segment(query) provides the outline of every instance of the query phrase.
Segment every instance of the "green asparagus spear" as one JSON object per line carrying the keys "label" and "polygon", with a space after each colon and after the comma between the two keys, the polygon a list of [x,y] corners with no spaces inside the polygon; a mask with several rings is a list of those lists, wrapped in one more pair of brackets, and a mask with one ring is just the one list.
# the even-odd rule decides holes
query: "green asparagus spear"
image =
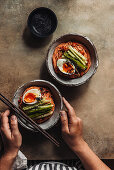
{"label": "green asparagus spear", "polygon": [[74,53],[73,53],[68,50],[67,53],[75,59],[77,60],[77,59],[84,65],[86,65],[85,61],[82,60],[79,56]]}
{"label": "green asparagus spear", "polygon": [[49,113],[37,116],[31,119],[33,119],[34,120],[43,118],[49,116],[53,114],[53,111],[50,111]]}
{"label": "green asparagus spear", "polygon": [[64,56],[69,59],[73,62],[80,68],[83,70],[84,70],[88,67],[85,66],[77,60],[72,57],[66,52],[64,52]]}
{"label": "green asparagus spear", "polygon": [[52,109],[53,105],[43,105],[45,106],[40,106],[36,108],[32,109],[28,111],[28,114],[31,114],[37,112],[44,112],[49,109]]}
{"label": "green asparagus spear", "polygon": [[87,62],[87,58],[84,56],[74,48],[71,46],[69,46],[69,50],[74,54],[78,55],[83,61],[85,61],[86,64]]}
{"label": "green asparagus spear", "polygon": [[48,103],[48,106],[50,103],[51,105],[50,100],[41,100],[40,102],[33,105],[23,107],[24,112],[25,111],[35,108],[39,106],[44,105]]}
{"label": "green asparagus spear", "polygon": [[44,110],[40,110],[33,112],[28,111],[30,112],[26,112],[27,115],[29,116],[37,114],[39,115],[40,114],[44,114],[50,111],[52,108],[48,108]]}
{"label": "green asparagus spear", "polygon": [[50,109],[49,109],[44,112],[37,112],[28,116],[31,118],[35,118],[41,115],[43,115],[48,113],[52,110]]}

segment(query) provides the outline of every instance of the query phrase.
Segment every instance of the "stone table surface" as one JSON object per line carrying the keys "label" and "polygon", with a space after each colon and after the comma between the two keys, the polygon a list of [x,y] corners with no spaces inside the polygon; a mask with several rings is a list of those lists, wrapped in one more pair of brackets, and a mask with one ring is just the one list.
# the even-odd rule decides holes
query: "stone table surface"
{"label": "stone table surface", "polygon": [[[57,86],[63,96],[65,96],[75,109],[78,116],[83,120],[84,138],[89,145],[100,158],[114,158],[114,1],[112,0],[60,0],[48,0],[44,1],[40,0],[1,0],[0,3],[0,91],[11,100],[12,100],[14,93],[19,86],[31,80],[38,79],[45,79],[51,82]],[[99,66],[96,73],[89,82],[79,87],[72,88],[61,86],[50,77],[45,66],[45,60],[47,51],[50,44],[54,39],[66,33],[76,33],[88,36],[96,46],[99,58]],[[61,143],[61,147],[57,148],[41,135],[30,132],[20,126],[20,130],[23,137],[23,142],[21,150],[27,157],[29,159],[51,160],[71,159],[76,157],[64,143],[61,137],[61,132],[60,121],[56,126],[49,131],[49,133],[56,137]],[[53,35],[44,41],[34,40],[30,35],[27,28],[27,18],[30,12],[35,8],[39,7],[41,6],[49,7],[56,13],[58,20],[58,26]],[[7,107],[0,103],[0,111],[3,111]]]}

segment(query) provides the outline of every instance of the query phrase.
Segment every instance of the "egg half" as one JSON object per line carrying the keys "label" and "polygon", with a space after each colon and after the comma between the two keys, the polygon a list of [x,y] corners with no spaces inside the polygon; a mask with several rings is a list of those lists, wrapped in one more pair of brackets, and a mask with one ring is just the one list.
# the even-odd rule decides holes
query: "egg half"
{"label": "egg half", "polygon": [[22,99],[25,104],[35,104],[37,102],[37,98],[41,99],[39,98],[41,98],[41,93],[39,89],[28,89],[24,94]]}
{"label": "egg half", "polygon": [[73,63],[71,63],[71,61],[67,59],[58,59],[57,62],[57,66],[58,68],[62,73],[71,75],[75,73],[75,67]]}

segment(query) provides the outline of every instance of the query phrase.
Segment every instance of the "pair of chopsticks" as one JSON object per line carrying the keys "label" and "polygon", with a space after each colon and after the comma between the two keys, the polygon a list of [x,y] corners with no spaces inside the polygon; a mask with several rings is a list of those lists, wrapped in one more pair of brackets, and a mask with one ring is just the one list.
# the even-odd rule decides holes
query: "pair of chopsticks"
{"label": "pair of chopsticks", "polygon": [[40,132],[53,143],[57,146],[59,147],[59,143],[57,142],[55,138],[54,138],[48,133],[43,129],[29,117],[19,108],[11,102],[4,96],[0,93],[0,100],[12,109],[15,113],[15,114],[18,118],[22,118],[30,124],[37,130]]}

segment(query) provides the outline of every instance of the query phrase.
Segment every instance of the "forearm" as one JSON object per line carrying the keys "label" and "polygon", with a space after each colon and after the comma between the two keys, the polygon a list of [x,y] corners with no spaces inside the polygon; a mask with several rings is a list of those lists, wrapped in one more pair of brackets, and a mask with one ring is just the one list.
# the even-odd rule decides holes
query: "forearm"
{"label": "forearm", "polygon": [[73,150],[80,159],[83,165],[86,170],[102,170],[100,169],[105,170],[110,170],[110,168],[105,165],[98,157],[89,147],[85,141],[84,142],[83,140],[81,145],[78,146],[80,147],[75,147]]}
{"label": "forearm", "polygon": [[8,155],[7,154],[3,155],[0,159],[0,170],[12,170],[12,167],[14,162],[16,158],[16,156]]}

